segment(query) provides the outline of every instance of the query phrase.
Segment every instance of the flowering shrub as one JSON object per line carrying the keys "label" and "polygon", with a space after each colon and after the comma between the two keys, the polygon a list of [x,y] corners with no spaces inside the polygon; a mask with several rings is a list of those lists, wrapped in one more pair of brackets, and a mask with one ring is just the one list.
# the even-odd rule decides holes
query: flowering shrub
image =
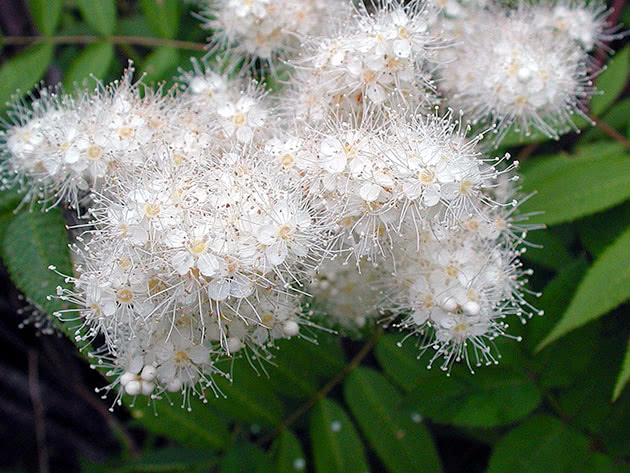
{"label": "flowering shrub", "polygon": [[[174,49],[158,49],[141,66],[149,75],[137,74],[133,62],[112,82],[95,76],[13,97],[7,106],[0,144],[5,203],[22,209],[6,228],[4,258],[14,282],[39,309],[30,316],[39,326],[63,330],[108,381],[97,389],[112,407],[125,404],[151,430],[186,444],[197,423],[210,431],[208,441],[194,440],[192,446],[229,451],[221,461],[221,471],[237,471],[268,459],[250,444],[229,443],[225,421],[203,411],[221,410],[252,428],[244,437],[265,446],[274,439],[275,471],[300,471],[308,468],[299,440],[287,429],[315,403],[310,422],[314,471],[368,471],[364,448],[346,411],[326,396],[345,377],[344,400],[387,471],[440,471],[440,463],[422,418],[471,428],[503,425],[524,419],[540,405],[544,388],[557,386],[547,367],[527,368],[532,352],[627,300],[628,230],[597,257],[560,322],[537,319],[529,329],[520,324],[569,302],[584,261],[569,265],[571,237],[544,227],[588,216],[625,202],[630,196],[628,141],[608,124],[599,128],[620,143],[578,144],[574,163],[559,155],[529,165],[521,186],[518,160],[505,150],[515,142],[526,159],[540,143],[597,123],[622,91],[628,71],[628,48],[614,55],[608,71],[600,68],[611,43],[624,37],[605,8],[581,1],[509,6],[496,3],[454,1],[433,2],[385,0],[358,6],[346,1],[206,0],[194,6],[202,28],[210,32],[208,52],[178,67],[172,85],[151,86],[150,60],[172,62]],[[525,421],[498,443],[488,471],[549,471],[504,459],[499,452],[522,432],[559,430],[572,442],[577,435],[555,417],[542,413]],[[177,1],[141,1],[147,23],[171,45],[190,46],[173,40],[181,17]],[[79,1],[79,9],[88,24],[111,41],[125,44],[125,37],[112,36],[116,15],[115,3]],[[112,62],[113,44],[97,43],[73,67],[99,67],[90,55]],[[344,368],[338,337],[369,340]],[[286,417],[272,389],[291,399],[311,398],[295,417]],[[36,20],[45,35],[55,30],[42,2],[32,2]],[[51,44],[23,53],[22,61],[50,60]],[[373,347],[385,375],[359,365]],[[548,269],[561,271],[541,300],[539,289]],[[622,274],[607,288],[598,275],[617,268]],[[629,373],[626,361],[614,392],[619,397]],[[560,471],[572,471],[582,457],[566,458]],[[531,263],[543,269],[543,279],[532,281]],[[46,242],[44,234],[65,224],[67,228]],[[386,425],[388,439],[379,446],[380,424]],[[203,456],[196,468],[211,468],[214,461]],[[490,368],[506,356],[508,367]],[[0,76],[18,63],[5,63]],[[504,342],[525,341],[526,349]]]}

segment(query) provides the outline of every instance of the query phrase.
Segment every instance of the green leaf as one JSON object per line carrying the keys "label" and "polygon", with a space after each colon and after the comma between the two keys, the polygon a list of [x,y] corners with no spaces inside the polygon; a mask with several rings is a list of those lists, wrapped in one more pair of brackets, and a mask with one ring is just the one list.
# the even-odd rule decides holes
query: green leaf
{"label": "green leaf", "polygon": [[49,44],[41,44],[29,47],[24,50],[9,60],[5,61],[0,68],[0,111],[4,110],[6,102],[16,95],[21,97],[29,91],[44,76],[53,57],[53,46]]}
{"label": "green leaf", "polygon": [[274,473],[293,473],[307,471],[305,456],[301,445],[297,437],[290,431],[284,429],[272,446],[273,456]]}
{"label": "green leaf", "polygon": [[146,74],[144,82],[149,83],[153,81],[157,82],[165,79],[170,71],[175,71],[180,59],[180,54],[178,49],[170,47],[163,46],[155,49],[146,57],[140,72]]}
{"label": "green leaf", "polygon": [[586,463],[579,466],[575,473],[621,473],[621,471],[610,457],[594,451],[589,457]]}
{"label": "green leaf", "polygon": [[617,337],[613,337],[606,331],[611,329],[618,332],[627,328],[623,319],[618,320],[612,319],[611,323],[619,322],[608,328],[604,326],[601,336],[597,337],[598,342],[594,351],[593,358],[584,375],[571,387],[558,390],[554,393],[556,408],[563,418],[569,419],[575,427],[597,438],[599,442],[605,444],[605,449],[609,454],[617,456],[630,456],[630,444],[627,440],[630,429],[630,390],[623,391],[615,403],[611,403],[611,393],[618,374],[618,367],[622,363],[623,353],[627,346],[627,340]]}
{"label": "green leaf", "polygon": [[418,359],[419,350],[411,340],[401,344],[404,334],[387,334],[380,337],[375,347],[375,355],[380,365],[383,369],[386,375],[405,391],[411,391],[420,383],[424,382],[428,378],[432,378],[438,376],[444,376],[443,373],[427,369],[426,364]]}
{"label": "green leaf", "polygon": [[594,96],[591,101],[591,113],[597,117],[604,112],[612,105],[625,88],[630,74],[630,46],[627,46],[620,51],[607,63],[607,67],[597,79],[595,85],[596,89],[604,93]]}
{"label": "green leaf", "polygon": [[85,22],[96,31],[105,36],[113,35],[116,24],[116,5],[115,0],[77,0],[78,7]]}
{"label": "green leaf", "polygon": [[628,345],[626,352],[618,378],[614,389],[613,396],[613,401],[618,399],[629,380],[630,382],[630,339]]}
{"label": "green leaf", "polygon": [[554,417],[543,415],[539,415],[529,419],[507,434],[496,446],[490,459],[487,473],[573,473],[588,459],[588,439]]}
{"label": "green leaf", "polygon": [[528,246],[526,251],[523,255],[524,259],[549,269],[560,269],[571,263],[573,258],[566,248],[561,238],[556,235],[552,229],[531,231],[527,236],[527,242],[534,246]]}
{"label": "green leaf", "polygon": [[630,201],[606,211],[601,212],[576,222],[579,236],[582,243],[594,257],[599,257],[604,250],[630,225]]}
{"label": "green leaf", "polygon": [[28,5],[35,24],[40,33],[46,36],[50,36],[55,32],[61,16],[62,4],[62,0],[29,0]]}
{"label": "green leaf", "polygon": [[[602,122],[624,134],[630,118],[630,98],[625,98],[617,103],[600,118]],[[584,132],[578,142],[581,144],[591,142],[598,140],[609,140],[610,138],[598,127],[591,127]]]}
{"label": "green leaf", "polygon": [[115,469],[116,473],[190,473],[194,471],[205,472],[217,462],[216,457],[205,450],[194,450],[175,447],[172,447],[146,453],[142,458],[131,463],[129,463]]}
{"label": "green leaf", "polygon": [[[49,266],[55,266],[61,274],[72,275],[73,271],[64,220],[59,209],[55,208],[47,212],[33,211],[24,211],[18,214],[10,223],[6,231],[3,246],[4,261],[11,279],[27,298],[39,305],[43,310],[50,314],[62,309],[66,308],[66,304],[58,299],[48,300],[48,296],[55,294],[57,286],[69,287],[64,278],[50,270]],[[59,324],[65,332],[70,331],[66,324]],[[52,316],[53,321],[58,320]]]}
{"label": "green leaf", "polygon": [[178,442],[183,447],[213,450],[225,450],[229,442],[230,436],[226,422],[207,405],[196,398],[190,397],[185,401],[190,404],[191,410],[181,407],[182,402],[181,397],[175,396],[171,403],[166,400],[156,400],[154,405],[141,405],[137,403],[130,410],[134,424],[141,424],[147,431],[164,436]]}
{"label": "green leaf", "polygon": [[275,473],[268,458],[262,450],[249,442],[242,441],[234,444],[223,458],[218,473]]}
{"label": "green leaf", "polygon": [[420,471],[424,473],[434,473],[441,472],[441,465],[429,431],[421,422],[421,418],[401,408],[402,396],[381,374],[371,369],[359,367],[350,374],[344,384],[344,394],[346,402],[367,440],[391,473],[407,473],[411,471]]}
{"label": "green leaf", "polygon": [[180,18],[179,9],[179,0],[141,0],[141,5],[142,11],[153,31],[158,35],[162,37],[171,39],[175,37],[178,31]]}
{"label": "green leaf", "polygon": [[137,13],[118,19],[115,31],[116,35],[125,36],[130,36],[149,37],[153,36],[152,30],[147,21],[145,16],[139,13]]}
{"label": "green leaf", "polygon": [[540,349],[574,329],[583,325],[605,314],[630,297],[630,235],[630,227],[629,226],[616,241],[598,258],[587,272],[563,317],[549,334],[539,345],[538,349]]}
{"label": "green leaf", "polygon": [[409,407],[439,423],[470,427],[489,427],[511,423],[525,417],[539,405],[542,399],[542,394],[536,384],[524,374],[503,365],[485,367],[473,375],[462,366],[454,366],[449,377],[442,373],[441,377],[436,377],[429,382],[418,384],[406,399],[405,404]]}
{"label": "green leaf", "polygon": [[269,376],[269,384],[278,393],[294,399],[301,399],[312,396],[324,382],[338,374],[343,368],[343,354],[340,349],[338,337],[331,337],[322,333],[318,338],[317,344],[302,339],[282,340],[278,342],[279,351],[266,370]]}
{"label": "green leaf", "polygon": [[270,388],[266,377],[255,372],[245,359],[239,359],[234,362],[233,369],[234,374],[232,383],[222,377],[215,380],[224,397],[209,399],[209,404],[234,419],[251,424],[256,423],[266,427],[276,426],[281,423],[284,417],[283,406],[275,394]]}
{"label": "green leaf", "polygon": [[[599,327],[595,324],[589,324],[555,344],[540,352],[531,361],[532,367],[538,376],[539,383],[546,388],[553,388],[570,385],[585,371],[593,356],[596,346],[599,341]],[[541,299],[531,302],[539,309],[544,310],[545,314],[530,321],[527,325],[527,332],[523,344],[529,351],[533,353],[537,344],[543,339],[560,317],[572,298],[574,292],[587,268],[587,261],[582,258],[565,267],[543,290]]]}
{"label": "green leaf", "polygon": [[563,154],[544,159],[535,165],[529,167],[524,174],[523,185],[523,193],[538,192],[520,206],[521,213],[542,212],[542,214],[531,217],[527,223],[536,223],[555,224],[570,221],[609,208],[630,198],[630,158],[621,145],[616,143],[599,143],[579,148],[573,157]]}
{"label": "green leaf", "polygon": [[6,191],[0,191],[0,242],[4,241],[4,236],[7,228],[10,222],[15,215],[14,211],[20,204],[23,198],[23,194],[18,193],[15,189],[11,189]]}
{"label": "green leaf", "polygon": [[64,81],[64,85],[68,90],[72,89],[76,85],[81,87],[85,80],[93,76],[97,79],[103,79],[107,72],[114,58],[114,47],[111,43],[103,42],[89,45],[82,50],[73,60],[69,66],[65,75]]}
{"label": "green leaf", "polygon": [[364,447],[354,426],[345,412],[337,403],[325,397],[315,405],[310,416],[310,434],[312,441],[313,454],[315,465],[315,472],[320,473],[365,473],[369,471],[365,455]]}

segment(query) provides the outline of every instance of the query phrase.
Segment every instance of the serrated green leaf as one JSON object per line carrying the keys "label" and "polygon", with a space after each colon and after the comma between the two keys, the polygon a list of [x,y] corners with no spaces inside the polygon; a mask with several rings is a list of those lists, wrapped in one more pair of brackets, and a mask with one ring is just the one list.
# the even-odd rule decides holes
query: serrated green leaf
{"label": "serrated green leaf", "polygon": [[580,220],[576,224],[579,236],[582,243],[594,257],[599,257],[604,250],[630,225],[630,201],[623,204]]}
{"label": "serrated green leaf", "polygon": [[218,473],[275,473],[268,458],[262,450],[249,442],[242,441],[234,444],[223,458]]}
{"label": "serrated green leaf", "polygon": [[420,418],[401,408],[402,397],[395,387],[387,381],[383,375],[371,369],[358,367],[348,377],[344,385],[344,396],[347,404],[367,440],[391,473],[406,473],[412,471],[420,471],[426,473],[434,473],[441,472],[440,461],[428,429],[422,424]]}
{"label": "serrated green leaf", "polygon": [[137,403],[130,410],[133,419],[133,423],[142,425],[145,429],[155,434],[161,435],[176,441],[183,447],[213,450],[225,450],[230,440],[230,436],[226,422],[207,405],[196,398],[187,399],[191,408],[190,412],[181,406],[182,402],[181,397],[175,396],[172,400],[172,404],[166,400],[155,400],[155,406]]}
{"label": "serrated green leaf", "polygon": [[614,143],[598,144],[581,147],[574,155],[568,156],[563,154],[547,158],[528,168],[523,177],[523,193],[538,192],[520,206],[521,213],[543,212],[530,218],[527,222],[534,223],[556,224],[569,221],[607,209],[630,198],[630,157],[620,144]]}
{"label": "serrated green leaf", "polygon": [[116,25],[117,15],[115,0],[77,0],[77,5],[81,13],[83,20],[93,29],[103,35],[108,36],[113,34]]}
{"label": "serrated green leaf", "polygon": [[146,74],[144,79],[147,84],[153,81],[157,82],[166,78],[168,73],[176,70],[178,63],[179,65],[180,55],[179,50],[175,48],[163,46],[155,49],[146,57],[141,69],[140,72]]}
{"label": "serrated green leaf", "polygon": [[588,439],[554,417],[543,415],[538,415],[526,421],[507,434],[496,446],[490,459],[487,473],[532,473],[536,472],[553,473],[573,473],[588,457]]}
{"label": "serrated green leaf", "polygon": [[614,389],[613,396],[613,400],[617,400],[621,394],[624,388],[630,379],[630,341],[629,339],[628,344],[620,372]]}
{"label": "serrated green leaf", "polygon": [[[27,298],[39,305],[43,310],[50,314],[62,309],[66,308],[66,304],[58,299],[47,300],[48,296],[55,294],[57,286],[69,287],[63,278],[48,268],[53,264],[61,274],[71,275],[73,272],[64,220],[59,209],[55,208],[47,212],[31,211],[23,211],[13,218],[6,231],[3,246],[4,261],[11,279]],[[58,324],[67,334],[69,330],[66,324]],[[52,316],[53,322],[57,319]]]}
{"label": "serrated green leaf", "polygon": [[614,243],[598,258],[587,272],[562,318],[550,333],[539,345],[538,349],[540,349],[574,329],[583,325],[603,315],[630,298],[630,236],[630,227],[628,227]]}
{"label": "serrated green leaf", "polygon": [[596,116],[600,115],[610,107],[625,88],[630,74],[630,46],[626,46],[620,51],[615,54],[608,63],[606,69],[597,79],[595,83],[596,89],[603,92],[603,94],[594,96],[591,101],[591,113]]}
{"label": "serrated green leaf", "polygon": [[56,29],[60,19],[62,7],[62,0],[29,0],[28,5],[35,24],[40,33],[46,36],[52,35]]}
{"label": "serrated green leaf", "polygon": [[152,29],[156,34],[162,37],[171,39],[175,37],[178,31],[180,18],[179,9],[179,0],[141,0],[141,6],[143,13]]}
{"label": "serrated green leaf", "polygon": [[297,437],[291,431],[284,429],[272,446],[273,454],[273,459],[274,473],[295,473],[307,471],[306,459],[301,445]]}
{"label": "serrated green leaf", "polygon": [[456,366],[452,369],[450,378],[445,375],[433,378],[430,382],[418,384],[405,400],[406,406],[439,423],[471,427],[488,427],[509,424],[525,417],[539,405],[542,399],[542,393],[533,381],[524,374],[503,365],[484,367],[473,375],[466,371],[465,367]]}
{"label": "serrated green leaf", "polygon": [[163,449],[149,452],[136,461],[124,465],[115,469],[116,473],[190,473],[194,471],[204,472],[218,461],[212,453],[205,450],[195,450],[176,447],[170,447]]}
{"label": "serrated green leaf", "polygon": [[324,398],[315,405],[311,412],[310,419],[310,434],[312,441],[313,454],[315,465],[315,472],[320,473],[365,473],[369,471],[365,455],[364,447],[353,424],[342,407],[332,400]]}
{"label": "serrated green leaf", "polygon": [[411,340],[398,345],[405,336],[402,334],[387,334],[380,337],[375,347],[375,354],[377,359],[387,376],[405,391],[411,391],[420,383],[424,382],[428,378],[433,378],[444,373],[436,373],[436,370],[429,370],[424,362],[418,359],[418,349]]}
{"label": "serrated green leaf", "polygon": [[42,44],[29,47],[24,50],[12,58],[4,62],[0,68],[0,111],[4,110],[6,106],[6,102],[14,95],[21,96],[25,94],[44,76],[53,57],[53,46],[49,44]]}
{"label": "serrated green leaf", "polygon": [[64,85],[68,91],[75,86],[81,87],[85,80],[91,77],[98,79],[104,78],[114,58],[114,47],[111,43],[103,42],[89,45],[82,50],[72,61],[67,70],[64,79]]}

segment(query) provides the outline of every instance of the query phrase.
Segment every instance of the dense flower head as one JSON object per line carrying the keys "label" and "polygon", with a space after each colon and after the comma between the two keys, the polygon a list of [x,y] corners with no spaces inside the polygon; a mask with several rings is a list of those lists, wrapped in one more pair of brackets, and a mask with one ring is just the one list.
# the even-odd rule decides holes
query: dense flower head
{"label": "dense flower head", "polygon": [[173,95],[154,91],[132,82],[133,69],[129,69],[121,80],[106,86],[100,83],[93,91],[81,90],[76,95],[66,94],[60,88],[42,89],[29,106],[19,102],[13,103],[9,113],[15,123],[2,132],[2,140],[7,144],[3,148],[5,155],[4,167],[9,175],[15,175],[17,180],[29,187],[29,197],[50,202],[54,205],[63,200],[76,207],[80,199],[92,189],[98,189],[106,177],[122,168],[133,168],[151,159],[151,147],[179,129],[179,103]]}
{"label": "dense flower head", "polygon": [[395,2],[384,2],[375,13],[361,8],[345,23],[340,26],[338,32],[329,36],[306,39],[304,52],[293,61],[296,70],[287,100],[293,103],[298,117],[314,120],[323,119],[331,112],[335,114],[361,112],[365,106],[391,107],[409,109],[435,102],[433,83],[429,74],[437,55],[437,51],[443,42],[428,28],[436,12],[418,0],[404,4]]}
{"label": "dense flower head", "polygon": [[[618,36],[607,24],[608,11],[590,2],[561,0],[550,5],[522,3],[513,7],[481,0],[410,1],[382,0],[358,7],[345,0],[219,0],[202,2],[201,19],[215,34],[212,52],[178,75],[174,89],[151,91],[127,71],[119,81],[70,94],[53,87],[9,107],[10,122],[1,133],[3,186],[18,183],[27,189],[27,200],[77,209],[70,231],[74,270],[54,296],[71,305],[55,315],[73,325],[75,337],[110,379],[104,395],[159,398],[182,392],[184,408],[191,396],[221,395],[215,378],[231,378],[234,357],[246,357],[252,364],[270,361],[281,339],[316,339],[318,329],[360,336],[377,324],[401,329],[445,371],[461,360],[471,368],[498,361],[494,340],[509,335],[509,319],[524,320],[539,312],[526,300],[528,271],[520,260],[529,230],[537,229],[518,214],[519,190],[515,185],[517,164],[509,154],[488,154],[484,136],[493,135],[496,146],[511,128],[526,134],[537,132],[556,138],[572,125],[572,114],[585,114],[595,64],[588,52]],[[272,75],[281,89],[277,94],[250,77],[261,70]],[[225,57],[215,53],[225,45]]]}
{"label": "dense flower head", "polygon": [[442,66],[440,70],[440,87],[450,106],[457,110],[463,110],[471,120],[496,126],[497,143],[514,124],[515,130],[527,135],[534,130],[554,138],[572,126],[571,116],[576,113],[584,116],[584,101],[593,94],[591,75],[588,68],[588,57],[582,48],[576,47],[572,37],[560,35],[536,21],[530,8],[503,12],[491,9],[477,12],[472,18],[464,20],[470,22],[468,28],[461,32],[455,47],[444,51]]}
{"label": "dense flower head", "polygon": [[[568,36],[586,51],[590,51],[596,46],[603,47],[605,43],[620,36],[616,33],[617,28],[611,27],[608,22],[608,17],[610,13],[605,4],[595,1],[591,2],[583,0],[562,0],[549,4],[539,4],[533,7],[533,13],[536,23],[555,32],[558,36],[563,35]],[[529,8],[521,5],[520,9]]]}
{"label": "dense flower head", "polygon": [[471,370],[483,364],[496,363],[500,355],[494,349],[494,340],[500,336],[507,336],[508,324],[505,319],[510,315],[524,320],[539,312],[526,301],[523,294],[529,271],[523,269],[520,260],[519,240],[506,236],[506,229],[511,225],[509,206],[470,217],[454,227],[432,223],[424,227],[419,241],[405,241],[405,237],[399,242],[395,278],[384,281],[384,285],[389,286],[389,311],[407,314],[398,325],[402,329],[421,335],[420,351],[434,350],[428,366],[441,359],[441,368],[448,372],[453,362],[465,360]]}
{"label": "dense flower head", "polygon": [[363,114],[350,122],[339,119],[329,120],[322,124],[300,133],[272,141],[274,146],[286,145],[291,157],[291,167],[295,166],[309,183],[308,188],[315,204],[325,208],[328,214],[334,216],[344,243],[352,248],[358,258],[366,256],[372,262],[377,255],[385,255],[392,245],[392,234],[400,231],[403,222],[408,216],[415,221],[422,222],[438,215],[450,221],[455,221],[475,211],[485,190],[491,188],[498,175],[512,170],[514,165],[503,167],[504,158],[487,158],[476,148],[481,135],[475,138],[465,138],[466,128],[448,114],[442,116],[411,113],[405,115],[391,114],[374,122],[365,119]]}
{"label": "dense flower head", "polygon": [[201,16],[203,28],[213,30],[215,35],[212,39],[216,47],[230,47],[234,54],[241,55],[246,59],[260,58],[270,63],[278,57],[289,56],[296,51],[299,45],[299,36],[324,34],[332,23],[350,14],[351,8],[350,3],[343,0],[305,0],[298,2],[291,0],[206,0],[203,5]]}
{"label": "dense flower head", "polygon": [[323,314],[324,323],[333,328],[352,335],[363,329],[378,320],[382,314],[377,309],[380,299],[379,282],[387,272],[387,264],[376,265],[363,261],[358,264],[340,256],[334,259],[328,259],[321,265],[306,288],[313,299],[313,308],[315,312]]}

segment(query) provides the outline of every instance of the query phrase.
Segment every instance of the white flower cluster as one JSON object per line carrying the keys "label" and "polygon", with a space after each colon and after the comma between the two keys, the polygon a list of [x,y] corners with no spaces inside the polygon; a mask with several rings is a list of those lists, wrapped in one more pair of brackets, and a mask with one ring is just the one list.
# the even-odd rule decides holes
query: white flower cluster
{"label": "white flower cluster", "polygon": [[515,9],[494,6],[482,8],[476,3],[458,4],[459,8],[446,13],[441,19],[454,37],[455,47],[441,50],[439,78],[440,89],[451,107],[465,112],[475,124],[479,122],[495,126],[498,133],[497,144],[513,125],[515,130],[529,136],[534,131],[555,138],[574,126],[570,117],[576,113],[587,120],[586,106],[594,91],[592,86],[593,62],[589,54],[595,44],[602,45],[616,36],[607,27],[605,7],[593,2],[572,1],[537,5],[522,3]]}
{"label": "white flower cluster", "polygon": [[299,47],[299,35],[325,34],[332,24],[350,16],[351,3],[340,0],[203,0],[201,15],[203,28],[213,31],[211,39],[216,47],[233,47],[235,54],[263,59],[273,66],[272,60],[280,56],[286,56],[296,52]]}
{"label": "white flower cluster", "polygon": [[610,38],[602,10],[579,2],[508,9],[450,0],[439,5],[383,0],[370,10],[338,1],[223,0],[206,5],[206,23],[234,52],[273,61],[278,55],[290,58],[293,70],[285,90],[273,97],[226,62],[195,62],[172,92],[152,91],[132,82],[130,70],[120,81],[72,96],[55,89],[44,90],[28,104],[18,103],[10,110],[14,121],[2,134],[6,186],[18,181],[28,189],[27,200],[72,206],[84,222],[72,228],[75,274],[65,276],[73,290],[59,289],[56,296],[74,305],[59,317],[77,323],[76,340],[94,345],[95,363],[115,378],[105,391],[157,397],[170,392],[193,393],[204,399],[206,388],[218,393],[213,376],[231,376],[216,364],[238,355],[267,360],[276,340],[311,334],[320,326],[356,333],[378,320],[418,336],[419,350],[435,349],[429,365],[439,359],[443,370],[463,359],[471,366],[496,361],[493,339],[507,333],[506,317],[526,318],[537,312],[523,297],[527,274],[518,259],[528,227],[513,216],[517,207],[516,162],[485,154],[484,133],[472,135],[465,119],[497,125],[499,140],[512,124],[556,136],[591,93],[586,51]]}

